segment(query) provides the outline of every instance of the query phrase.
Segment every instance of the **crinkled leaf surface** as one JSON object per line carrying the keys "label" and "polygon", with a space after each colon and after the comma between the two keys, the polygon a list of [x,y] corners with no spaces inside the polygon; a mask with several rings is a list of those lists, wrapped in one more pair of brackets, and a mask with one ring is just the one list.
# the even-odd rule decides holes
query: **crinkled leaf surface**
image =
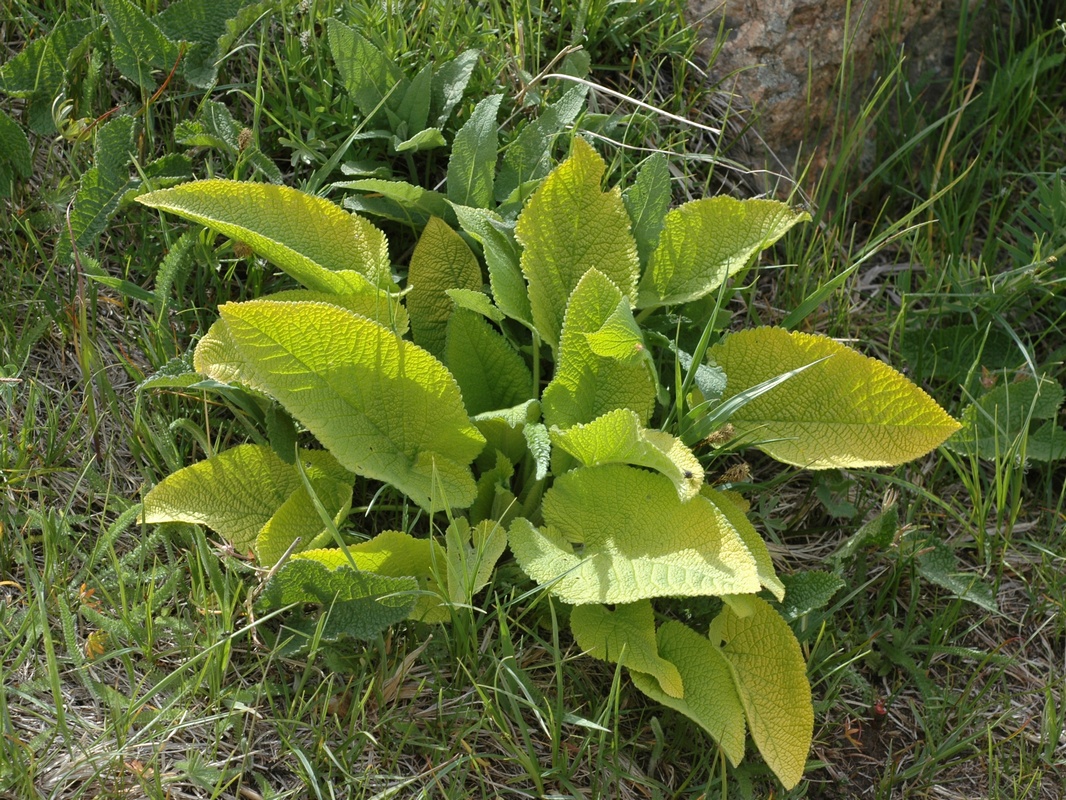
{"label": "crinkled leaf surface", "polygon": [[630,231],[630,223],[618,188],[605,192],[600,187],[606,164],[584,139],[574,138],[573,154],[551,173],[529,201],[516,223],[516,236],[522,247],[521,268],[528,282],[533,321],[544,340],[557,350],[568,300],[581,278],[591,269],[596,269],[608,278],[631,303],[635,299],[639,265],[635,241]]}
{"label": "crinkled leaf surface", "polygon": [[[296,643],[287,645],[286,652],[297,652],[309,645],[316,632],[321,614],[327,615],[321,631],[321,641],[333,642],[346,638],[366,640],[406,618],[412,609],[419,589],[417,581],[411,577],[396,577],[355,570],[348,563],[331,565],[311,557],[291,559],[266,583],[258,604],[265,608],[277,608],[295,604],[286,621],[282,636],[295,635]],[[319,611],[309,613],[302,608],[308,604],[316,605]]]}
{"label": "crinkled leaf surface", "polygon": [[156,85],[156,79],[162,80],[177,63],[181,51],[178,43],[168,39],[154,22],[150,20],[140,7],[126,0],[101,0],[101,7],[107,19],[113,42],[112,53],[115,66],[121,74],[143,89],[153,89]]}
{"label": "crinkled leaf surface", "polygon": [[480,290],[476,291],[465,289],[449,289],[445,292],[457,308],[465,308],[497,323],[502,322],[505,316],[492,302],[490,298]]}
{"label": "crinkled leaf surface", "polygon": [[743,758],[745,747],[745,723],[744,710],[733,681],[729,665],[721,652],[706,638],[679,622],[671,620],[664,623],[657,632],[657,646],[660,657],[676,666],[684,687],[684,697],[676,697],[666,693],[653,676],[631,670],[631,678],[638,689],[653,699],[684,714],[704,728],[721,747],[733,765],[737,766]]}
{"label": "crinkled leaf surface", "polygon": [[1054,420],[1064,397],[1063,388],[1052,379],[1043,379],[1000,384],[965,408],[962,415],[963,426],[947,443],[949,449],[971,457],[994,460],[1007,454],[1022,436],[1028,436],[1025,451],[1026,457],[1033,460],[1046,461],[1066,458],[1066,431],[1052,423],[1041,428],[1030,427],[1033,420]]}
{"label": "crinkled leaf surface", "polygon": [[426,225],[412,255],[408,276],[409,291],[407,305],[412,322],[412,337],[416,343],[438,357],[444,352],[447,322],[455,305],[447,292],[452,289],[482,290],[481,270],[476,258],[464,240],[450,226],[435,216]]}
{"label": "crinkled leaf surface", "polygon": [[454,108],[461,99],[480,54],[479,50],[466,50],[451,60],[443,63],[435,70],[432,83],[430,114],[435,118],[435,127],[443,128]]}
{"label": "crinkled leaf surface", "polygon": [[31,176],[33,165],[29,140],[17,122],[5,113],[0,110],[0,198],[10,196],[16,178],[25,178]]}
{"label": "crinkled leaf surface", "polygon": [[587,334],[595,334],[617,321],[617,316],[624,312],[632,320],[627,300],[608,277],[596,270],[591,270],[583,276],[574,290],[567,307],[555,376],[543,393],[543,406],[546,425],[566,428],[576,424],[590,422],[605,413],[620,408],[628,408],[637,414],[642,424],[646,423],[654,408],[656,398],[655,381],[647,359],[641,356],[620,358],[596,354]]}
{"label": "crinkled leaf surface", "polygon": [[473,416],[487,411],[510,408],[531,398],[533,394],[532,376],[526,363],[501,334],[479,314],[466,309],[457,309],[448,321],[445,351],[445,361],[460,387],[468,413]]}
{"label": "crinkled leaf surface", "polygon": [[374,122],[382,119],[373,114],[384,100],[389,108],[398,108],[406,89],[406,81],[399,67],[361,34],[336,19],[330,19],[327,24],[327,32],[331,54],[344,83],[345,88],[363,115],[369,119],[374,115]]}
{"label": "crinkled leaf surface", "polygon": [[216,80],[219,65],[232,40],[264,12],[272,9],[269,2],[254,2],[250,0],[180,0],[170,4],[152,20],[173,41],[185,41],[190,44],[182,57],[182,67],[187,81],[200,88],[208,88]]}
{"label": "crinkled leaf surface", "polygon": [[677,699],[685,695],[683,681],[676,665],[658,655],[653,607],[649,600],[619,605],[613,610],[598,604],[579,605],[572,610],[570,622],[574,637],[579,646],[591,656],[613,663],[621,663],[632,671],[643,673],[655,679],[664,693]]}
{"label": "crinkled leaf surface", "polygon": [[310,289],[336,293],[362,291],[367,281],[382,288],[390,288],[392,283],[387,244],[384,234],[367,220],[350,213],[328,201],[285,186],[214,179],[193,182],[143,195],[137,198],[139,202],[205,225],[225,235],[243,242]]}
{"label": "crinkled leaf surface", "polygon": [[448,591],[452,602],[458,604],[469,604],[476,593],[488,584],[495,566],[507,545],[506,529],[493,519],[483,520],[472,528],[466,520],[457,517],[450,525],[446,533]]}
{"label": "crinkled leaf surface", "polygon": [[741,619],[728,607],[712,622],[709,638],[712,644],[721,643],[721,651],[729,662],[752,736],[764,759],[787,790],[793,788],[801,779],[812,739],[814,718],[810,687],[801,650],[789,626],[769,604],[759,598],[753,598],[754,613]]}
{"label": "crinkled leaf surface", "polygon": [[448,618],[448,610],[441,605],[443,594],[436,576],[444,576],[446,568],[446,552],[440,545],[428,539],[419,539],[401,531],[383,531],[368,541],[347,546],[347,553],[339,548],[328,548],[306,551],[295,555],[293,559],[310,559],[318,561],[334,569],[354,563],[356,568],[363,572],[396,578],[410,577],[417,582],[418,593],[408,616],[412,619],[428,622],[442,622]]}
{"label": "crinkled leaf surface", "polygon": [[685,501],[697,495],[704,481],[704,470],[697,458],[681,441],[663,431],[645,429],[637,414],[629,409],[617,409],[601,416],[589,423],[576,425],[564,430],[555,427],[550,431],[553,444],[576,458],[586,466],[610,463],[625,463],[651,468],[667,476],[674,484],[680,500]]}
{"label": "crinkled leaf surface", "polygon": [[753,557],[721,511],[700,495],[683,504],[668,477],[621,464],[579,468],[559,477],[543,499],[544,529],[539,529],[521,517],[510,528],[510,547],[522,569],[538,583],[550,585],[551,592],[567,603],[628,603],[651,597],[738,594],[759,591],[759,581]]}
{"label": "crinkled leaf surface", "polygon": [[836,593],[847,584],[838,576],[824,571],[811,570],[795,573],[782,579],[787,591],[779,609],[785,619],[791,621],[825,607]]}
{"label": "crinkled leaf surface", "polygon": [[720,510],[742,539],[755,560],[760,584],[772,593],[777,600],[781,600],[785,592],[785,586],[776,574],[769,551],[764,541],[746,515],[746,508],[737,501],[737,495],[717,490],[709,486],[704,486],[700,494]]}
{"label": "crinkled leaf surface", "polygon": [[632,229],[637,245],[641,264],[647,264],[651,254],[657,247],[671,199],[672,192],[667,158],[661,153],[655,153],[644,162],[632,186],[623,193],[623,200],[632,222]]}
{"label": "crinkled leaf surface", "polygon": [[962,567],[951,546],[934,537],[926,541],[919,551],[916,559],[919,573],[922,577],[946,589],[959,598],[973,603],[994,614],[999,611],[994,595],[993,584],[989,579],[973,571],[968,571]]}
{"label": "crinkled leaf surface", "polygon": [[812,469],[893,466],[918,458],[943,443],[960,426],[930,396],[890,367],[823,336],[766,327],[732,333],[708,352],[729,378],[723,401],[778,375],[827,359],[786,380],[782,385],[751,400],[729,418],[736,432],[779,461]]}
{"label": "crinkled leaf surface", "polygon": [[336,456],[339,462],[352,471],[394,485],[425,508],[466,507],[475,499],[475,485],[468,466],[486,442],[467,418],[456,381],[441,364],[428,353],[376,323],[332,305],[316,303],[291,303],[260,300],[220,307],[232,343],[241,358],[241,381],[274,397]]}
{"label": "crinkled leaf surface", "polygon": [[540,418],[540,403],[535,400],[529,400],[511,408],[488,411],[474,417],[472,421],[488,442],[487,452],[492,453],[496,451],[503,453],[512,464],[519,463],[527,453],[527,440],[523,432]]}
{"label": "crinkled leaf surface", "polygon": [[771,245],[794,225],[811,217],[804,212],[796,212],[778,201],[755,199],[738,200],[728,195],[691,201],[668,213],[640,287],[639,305],[643,307],[682,303],[697,299],[711,292],[730,276],[743,268],[756,253]]}
{"label": "crinkled leaf surface", "polygon": [[[272,565],[296,537],[306,537],[307,543],[323,529],[323,523],[312,505],[295,467],[283,461],[268,447],[245,443],[173,473],[158,484],[145,496],[142,514],[144,522],[150,524],[179,521],[205,525],[221,534],[239,552],[246,552],[256,546],[260,531],[274,522],[276,517],[284,521],[277,546],[260,555],[260,563]],[[338,516],[351,501],[351,475],[339,467],[329,454],[319,451],[302,451],[300,457],[308,462],[307,473],[312,486],[330,512]]]}
{"label": "crinkled leaf surface", "polygon": [[519,250],[512,231],[500,216],[489,210],[457,205],[452,205],[462,229],[482,245],[494,300],[501,311],[508,316],[532,328],[532,314],[526,285],[519,265],[520,261]]}

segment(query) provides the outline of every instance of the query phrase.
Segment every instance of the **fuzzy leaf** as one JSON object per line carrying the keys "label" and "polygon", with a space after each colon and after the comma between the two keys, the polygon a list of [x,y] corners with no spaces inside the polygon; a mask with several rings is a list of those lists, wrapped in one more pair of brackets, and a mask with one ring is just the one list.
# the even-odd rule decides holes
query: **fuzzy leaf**
{"label": "fuzzy leaf", "polygon": [[132,158],[135,121],[131,116],[119,116],[107,122],[98,131],[94,150],[95,156],[95,166],[86,172],[81,181],[70,218],[70,228],[74,242],[79,249],[88,247],[104,229],[108,221],[115,213],[124,195],[134,184],[130,176],[129,164]]}
{"label": "fuzzy leaf", "polygon": [[730,665],[753,739],[767,764],[787,789],[792,789],[802,777],[812,739],[814,718],[810,686],[806,674],[806,666],[798,643],[788,625],[768,603],[758,598],[752,598],[754,613],[741,619],[728,607],[712,622],[709,639],[713,646],[721,643],[721,651]]}
{"label": "fuzzy leaf", "polygon": [[550,431],[553,444],[578,459],[583,465],[590,466],[609,463],[625,463],[651,468],[667,476],[673,482],[680,500],[685,501],[697,495],[704,481],[704,470],[699,461],[681,441],[664,432],[644,428],[637,414],[629,409],[617,409],[601,416],[589,423],[576,425],[564,430],[555,427]]}
{"label": "fuzzy leaf", "polygon": [[946,589],[958,598],[969,601],[994,614],[998,614],[998,606],[995,600],[992,583],[980,574],[963,570],[951,546],[932,537],[925,542],[917,557],[918,572],[924,578]]}
{"label": "fuzzy leaf", "polygon": [[500,310],[509,317],[532,328],[532,313],[525,283],[519,264],[519,250],[511,232],[501,218],[492,211],[455,205],[454,209],[461,227],[482,245],[489,274],[493,297]]}
{"label": "fuzzy leaf", "polygon": [[469,118],[456,135],[452,143],[452,150],[447,172],[447,193],[449,200],[456,204],[478,208],[489,208],[492,203],[497,151],[497,127],[496,118],[503,95],[493,95],[479,102]]}
{"label": "fuzzy leaf", "polygon": [[543,499],[544,529],[538,529],[525,519],[516,520],[510,530],[510,546],[519,564],[529,576],[567,603],[628,603],[651,597],[741,594],[760,590],[755,561],[740,537],[718,508],[699,495],[686,503],[679,501],[673,485],[665,476],[628,466],[607,465],[576,469],[559,477]]}
{"label": "fuzzy leaf", "polygon": [[0,110],[0,198],[10,197],[13,192],[14,184],[17,179],[30,177],[33,166],[29,140],[16,121]]}
{"label": "fuzzy leaf", "polygon": [[445,292],[457,308],[463,308],[474,312],[496,323],[500,323],[505,319],[505,315],[492,303],[491,299],[480,290],[456,289],[449,289]]}
{"label": "fuzzy leaf", "polygon": [[657,631],[657,647],[660,657],[676,666],[684,687],[684,696],[679,698],[667,694],[651,675],[631,670],[631,677],[635,686],[646,695],[668,707],[673,708],[698,723],[720,746],[735,767],[743,758],[745,746],[745,725],[744,710],[733,681],[729,665],[721,652],[706,638],[679,622],[671,620],[664,623]]}
{"label": "fuzzy leaf", "polygon": [[730,276],[746,266],[754,255],[772,244],[797,223],[811,219],[805,212],[795,212],[786,205],[774,200],[738,200],[727,195],[691,201],[668,213],[656,247],[640,285],[639,307],[684,303],[697,299],[711,292]]}
{"label": "fuzzy leaf", "polygon": [[481,291],[482,285],[481,270],[476,258],[464,240],[442,220],[433,217],[425,227],[412,256],[408,276],[409,295],[407,305],[412,321],[412,337],[415,343],[440,358],[444,351],[448,319],[452,313],[454,305],[446,291],[459,288]]}
{"label": "fuzzy leaf", "polygon": [[708,352],[729,378],[724,400],[779,375],[829,357],[789,379],[780,386],[757,397],[733,413],[729,420],[736,432],[779,461],[812,469],[893,466],[918,458],[943,443],[960,426],[932,398],[892,368],[825,337],[764,327],[732,333]]}
{"label": "fuzzy leaf", "polygon": [[428,62],[409,83],[397,108],[397,114],[402,121],[406,123],[408,132],[412,134],[422,131],[426,128],[430,109],[433,68]]}
{"label": "fuzzy leaf", "polygon": [[568,299],[584,275],[591,269],[597,269],[619,288],[631,306],[635,299],[639,265],[635,241],[630,231],[629,219],[617,187],[607,192],[601,191],[601,181],[607,165],[584,139],[574,138],[572,155],[549,175],[527,204],[516,224],[516,236],[524,248],[521,258],[522,271],[528,282],[533,321],[545,341],[554,349],[558,349]]}
{"label": "fuzzy leaf", "polygon": [[499,451],[513,464],[519,463],[527,454],[527,439],[525,435],[526,430],[540,418],[540,403],[535,400],[529,400],[512,408],[487,411],[474,417],[472,421],[488,442],[487,453]]}
{"label": "fuzzy leaf", "polygon": [[779,596],[781,614],[788,622],[825,607],[836,593],[847,584],[838,576],[824,571],[810,570],[787,575],[783,580],[786,591],[783,602]]}
{"label": "fuzzy leaf", "polygon": [[[626,298],[608,278],[597,270],[590,270],[582,278],[574,290],[567,308],[555,376],[543,393],[545,423],[564,429],[575,424],[588,423],[605,413],[620,408],[628,408],[637,414],[642,424],[646,424],[654,408],[656,396],[655,381],[644,350],[635,351],[631,341],[623,359],[596,354],[589,335],[617,329],[617,319],[621,314],[635,327]],[[605,352],[608,344],[618,339],[612,335],[599,342]]]}
{"label": "fuzzy leaf", "polygon": [[507,545],[506,530],[497,522],[490,519],[484,520],[472,529],[466,520],[457,517],[450,525],[446,533],[448,589],[451,601],[456,604],[469,604],[476,593],[487,585],[497,562]]}
{"label": "fuzzy leaf", "polygon": [[475,485],[467,464],[480,453],[485,441],[468,420],[455,379],[431,355],[378,324],[332,305],[261,300],[221,306],[220,310],[234,347],[241,358],[241,382],[273,396],[346,466],[358,474],[391,483],[425,508],[465,508],[475,499]]}
{"label": "fuzzy leaf", "polygon": [[189,46],[183,56],[181,62],[185,78],[193,85],[200,88],[209,88],[217,78],[219,64],[229,48],[229,43],[265,11],[271,10],[271,2],[253,2],[249,0],[177,0],[152,19],[170,40],[188,42]]}
{"label": "fuzzy leaf", "polygon": [[448,321],[445,354],[445,361],[460,387],[468,413],[472,416],[488,411],[510,408],[531,398],[533,394],[532,376],[524,360],[503,337],[480,314],[464,309],[457,309]]}
{"label": "fuzzy leaf", "polygon": [[738,503],[738,496],[717,490],[705,485],[701,491],[701,495],[715,506],[725,517],[736,531],[753,557],[761,586],[770,591],[779,602],[785,596],[785,586],[777,576],[766,544],[746,515],[746,508]]}
{"label": "fuzzy leaf", "polygon": [[[1027,436],[1025,454],[1027,458],[1039,461],[1066,459],[1066,431],[1053,423],[1064,398],[1063,388],[1049,378],[1000,384],[966,407],[962,415],[963,427],[946,443],[949,449],[967,456],[991,460],[1004,456],[1023,436]],[[1040,428],[1030,425],[1035,420],[1048,420],[1052,422]]]}
{"label": "fuzzy leaf", "polygon": [[635,603],[619,605],[613,611],[599,604],[579,605],[572,610],[570,622],[574,637],[579,647],[593,657],[613,663],[621,663],[632,671],[645,674],[655,679],[664,693],[674,698],[684,697],[685,692],[682,678],[676,666],[659,655],[657,643],[653,609],[650,601],[645,600]]}
{"label": "fuzzy leaf", "polygon": [[623,200],[630,218],[641,264],[648,264],[651,254],[657,246],[671,199],[671,185],[667,159],[662,153],[656,153],[647,159],[642,166],[633,185],[623,193]]}
{"label": "fuzzy leaf", "polygon": [[397,108],[406,90],[407,83],[400,69],[376,47],[359,33],[335,19],[330,19],[327,24],[327,34],[331,53],[348,93],[364,117],[376,121],[375,111],[384,100],[386,104],[383,108]]}
{"label": "fuzzy leaf", "polygon": [[[157,76],[160,80],[177,64],[180,51],[178,43],[168,39],[153,21],[149,19],[141,9],[127,0],[100,0],[114,43],[112,54],[115,66],[122,75],[135,83],[143,89],[153,89],[157,83]],[[153,78],[153,69],[157,74]]]}
{"label": "fuzzy leaf", "polygon": [[430,116],[435,118],[435,127],[444,128],[454,108],[460,101],[473,72],[480,54],[478,50],[466,50],[453,59],[442,64],[433,75]]}
{"label": "fuzzy leaf", "polygon": [[364,291],[367,281],[381,288],[392,287],[391,271],[386,240],[383,233],[369,222],[340,208],[329,201],[283,186],[223,180],[202,180],[137,197],[139,202],[205,225],[225,235],[243,242],[309,288],[317,291],[341,293]]}

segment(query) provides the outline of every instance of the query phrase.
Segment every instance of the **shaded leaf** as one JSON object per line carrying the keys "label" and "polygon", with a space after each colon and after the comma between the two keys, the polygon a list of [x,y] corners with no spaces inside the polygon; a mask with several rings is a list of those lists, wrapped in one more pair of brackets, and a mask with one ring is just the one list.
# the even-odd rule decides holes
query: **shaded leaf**
{"label": "shaded leaf", "polygon": [[630,218],[641,264],[647,265],[651,255],[658,244],[660,236],[669,207],[672,193],[667,158],[661,153],[655,153],[644,162],[639,171],[635,182],[623,194],[623,201]]}
{"label": "shaded leaf", "polygon": [[497,127],[496,118],[503,95],[494,95],[480,101],[467,121],[453,139],[446,180],[448,199],[456,204],[478,208],[489,208],[492,203],[497,151]]}
{"label": "shaded leaf", "polygon": [[445,353],[445,360],[460,388],[468,414],[472,416],[488,411],[510,408],[531,398],[533,394],[532,376],[526,363],[507,341],[482,316],[466,309],[457,309],[448,320]]}

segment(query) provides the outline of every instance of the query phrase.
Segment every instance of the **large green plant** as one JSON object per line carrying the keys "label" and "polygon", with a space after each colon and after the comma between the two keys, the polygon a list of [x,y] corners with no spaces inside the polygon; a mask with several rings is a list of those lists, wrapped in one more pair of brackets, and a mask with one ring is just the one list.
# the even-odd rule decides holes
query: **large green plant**
{"label": "large green plant", "polygon": [[[894,465],[919,457],[939,445],[959,427],[932,399],[890,367],[824,337],[767,327],[719,335],[715,327],[728,279],[807,215],[771,200],[702,199],[671,209],[668,173],[662,157],[650,158],[627,190],[602,188],[605,164],[586,141],[575,136],[570,157],[540,180],[527,202],[493,210],[495,169],[470,155],[494,139],[493,108],[475,113],[476,130],[454,144],[447,205],[463,232],[433,216],[425,226],[399,289],[382,232],[326,200],[280,186],[207,180],[142,195],[139,202],[185,217],[245,243],[306,287],[220,308],[220,318],[196,346],[192,373],[163,375],[152,383],[238,392],[263,411],[272,444],[243,444],[174,473],[145,495],[145,522],[187,521],[211,526],[240,551],[251,551],[269,576],[258,598],[263,607],[295,606],[286,627],[297,648],[316,635],[325,640],[367,637],[404,618],[442,622],[486,585],[507,545],[527,576],[572,608],[570,623],[576,642],[591,655],[624,665],[638,690],[700,723],[734,765],[743,758],[747,731],[782,784],[792,788],[802,776],[813,728],[811,694],[800,646],[767,597],[782,600],[785,589],[738,493],[705,484],[705,469],[723,441],[757,447],[780,461],[813,469]],[[432,539],[390,529],[360,542],[343,530],[356,474],[388,485],[432,515]],[[656,618],[653,599],[716,595],[724,604],[707,631]],[[691,339],[661,333],[707,315]],[[311,433],[325,450],[297,448],[298,427]]]}

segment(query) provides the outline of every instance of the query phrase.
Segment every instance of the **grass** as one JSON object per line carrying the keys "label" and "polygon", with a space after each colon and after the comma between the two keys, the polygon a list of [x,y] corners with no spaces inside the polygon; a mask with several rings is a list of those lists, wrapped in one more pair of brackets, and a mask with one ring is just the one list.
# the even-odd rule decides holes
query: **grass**
{"label": "grass", "polygon": [[[136,394],[135,387],[204,332],[224,300],[249,298],[280,284],[262,265],[201,237],[190,243],[193,267],[156,294],[158,270],[182,229],[144,209],[123,208],[81,258],[98,262],[105,281],[86,278],[61,251],[66,207],[92,163],[92,140],[34,135],[32,175],[17,184],[0,222],[0,716],[0,796],[7,798],[553,797],[762,797],[776,790],[757,758],[734,770],[687,719],[645,701],[608,665],[583,657],[569,638],[565,607],[529,591],[515,567],[504,565],[472,611],[445,627],[401,626],[344,655],[323,648],[292,661],[267,645],[272,620],[250,613],[251,566],[199,529],[137,524],[135,503],[143,487],[210,452],[259,434],[245,409],[188,392]],[[947,451],[892,473],[797,473],[754,457],[750,461],[763,526],[781,573],[833,567],[848,585],[829,607],[796,621],[817,700],[815,746],[797,797],[1061,797],[1066,780],[1066,609],[1066,482],[1062,464],[1017,460],[1029,441],[1024,430],[1013,447],[986,461]],[[872,133],[877,167],[861,180],[846,168],[865,137],[839,138],[838,170],[821,174],[809,199],[816,222],[791,234],[776,253],[783,265],[740,289],[733,313],[772,323],[799,307],[794,324],[857,340],[867,352],[912,366],[945,327],[962,326],[958,364],[914,367],[920,380],[955,413],[988,382],[1037,371],[1063,384],[1066,260],[1062,31],[1021,2],[1008,26],[988,39],[979,78],[961,68],[936,103],[892,68],[855,127]],[[70,77],[71,119],[94,120],[118,106],[144,117],[135,163],[179,151],[173,132],[209,99],[221,101],[295,187],[342,177],[323,168],[351,134],[355,109],[337,81],[325,44],[324,20],[334,13],[366,30],[406,68],[475,46],[484,52],[466,98],[522,91],[565,46],[582,41],[595,66],[593,79],[685,118],[701,111],[709,127],[734,127],[724,98],[703,88],[676,2],[652,5],[566,4],[563,13],[538,4],[284,3],[236,41],[211,92],[174,80],[158,97],[121,79],[101,49],[79,63]],[[650,148],[676,153],[678,198],[744,185],[728,143],[700,129],[645,120],[603,92],[603,149],[615,174],[627,173]],[[99,15],[91,3],[18,0],[1,20],[6,61],[60,19]],[[902,526],[893,540],[833,562],[838,546],[881,507],[884,490],[896,490]],[[949,544],[953,576],[989,588],[996,611],[959,597],[928,563],[936,541]],[[429,186],[441,179],[445,162],[431,154],[409,161],[350,146],[341,163],[376,157]],[[194,173],[249,177],[252,163],[218,148],[192,150]],[[369,530],[416,523],[380,507],[351,524]],[[860,266],[826,293],[817,289],[857,261]],[[4,111],[19,116],[23,101],[9,99]]]}

